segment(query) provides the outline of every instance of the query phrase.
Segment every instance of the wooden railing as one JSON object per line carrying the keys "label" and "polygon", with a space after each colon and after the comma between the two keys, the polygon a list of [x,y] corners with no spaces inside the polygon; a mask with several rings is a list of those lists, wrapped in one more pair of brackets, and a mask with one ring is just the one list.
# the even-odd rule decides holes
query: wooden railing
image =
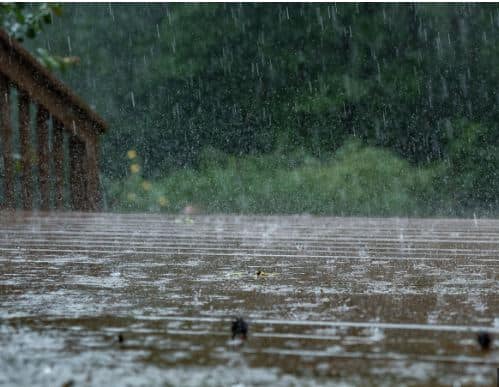
{"label": "wooden railing", "polygon": [[2,161],[0,161],[0,180],[3,180],[3,199],[0,203],[0,208],[22,208],[26,210],[37,208],[42,210],[70,208],[76,210],[98,210],[101,201],[98,160],[99,146],[99,135],[105,131],[106,125],[100,117],[42,66],[27,51],[0,29],[0,148],[2,152]]}

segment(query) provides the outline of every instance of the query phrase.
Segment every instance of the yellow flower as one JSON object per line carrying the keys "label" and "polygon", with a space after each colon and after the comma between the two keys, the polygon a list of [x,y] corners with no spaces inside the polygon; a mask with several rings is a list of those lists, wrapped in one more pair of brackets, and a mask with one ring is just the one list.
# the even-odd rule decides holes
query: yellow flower
{"label": "yellow flower", "polygon": [[140,171],[140,167],[139,164],[135,163],[134,163],[130,165],[130,171],[133,173],[138,173]]}
{"label": "yellow flower", "polygon": [[128,159],[132,160],[136,158],[137,156],[137,155],[136,151],[132,149],[127,152],[127,155]]}
{"label": "yellow flower", "polygon": [[164,196],[163,195],[158,198],[158,204],[162,207],[164,207],[168,205],[169,204],[169,200]]}
{"label": "yellow flower", "polygon": [[152,184],[148,181],[143,181],[141,185],[144,191],[150,191],[152,187]]}
{"label": "yellow flower", "polygon": [[135,201],[137,196],[136,195],[135,193],[128,193],[127,196],[128,201]]}

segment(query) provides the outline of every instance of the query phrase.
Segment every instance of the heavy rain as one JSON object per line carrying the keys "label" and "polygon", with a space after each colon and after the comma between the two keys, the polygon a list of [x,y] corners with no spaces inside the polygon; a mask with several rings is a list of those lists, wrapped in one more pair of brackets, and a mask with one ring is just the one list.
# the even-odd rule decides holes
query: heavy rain
{"label": "heavy rain", "polygon": [[0,10],[0,385],[13,386],[343,386],[490,386],[498,383],[499,351],[499,95],[499,8],[498,4],[249,3],[131,4],[3,3]]}

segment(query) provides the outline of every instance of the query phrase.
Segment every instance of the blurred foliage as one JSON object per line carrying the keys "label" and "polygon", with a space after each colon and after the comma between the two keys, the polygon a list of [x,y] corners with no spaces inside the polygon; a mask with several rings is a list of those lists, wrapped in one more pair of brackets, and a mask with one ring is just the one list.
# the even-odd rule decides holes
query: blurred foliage
{"label": "blurred foliage", "polygon": [[[54,15],[59,16],[63,15],[61,5],[54,3],[39,3],[35,4],[21,3],[16,3],[4,3],[0,4],[0,24],[5,31],[12,37],[18,41],[23,42],[25,38],[33,39],[44,30],[44,26],[52,24]],[[44,48],[37,48],[35,54],[37,58],[43,65],[51,70],[58,70],[65,71],[69,67],[79,62],[79,57],[63,57],[54,55]]]}
{"label": "blurred foliage", "polygon": [[[423,205],[449,214],[476,211],[497,213],[497,143],[499,71],[494,64],[499,61],[499,6],[495,4],[250,4],[64,5],[64,18],[55,19],[49,33],[28,44],[83,58],[81,65],[62,76],[109,121],[111,128],[103,140],[102,166],[107,181],[130,180],[128,165],[121,158],[132,147],[141,156],[140,177],[180,192],[162,178],[167,175],[171,181],[190,178],[207,185],[204,190],[229,200],[226,204],[211,204],[206,210],[238,208],[280,210],[308,208],[310,212],[333,211],[387,213],[390,206],[413,213],[419,204],[409,208],[404,198],[425,199]],[[329,180],[351,189],[359,210],[299,205],[283,196],[292,183],[283,180],[295,176],[277,160],[293,160],[303,180],[293,186],[298,189],[307,181],[316,184],[311,171],[335,170]],[[343,170],[328,163],[338,149],[348,149],[363,160],[372,152],[386,159],[385,151],[373,152],[374,146],[388,150],[392,162],[383,173],[392,173],[393,183],[380,179],[379,197],[372,190],[364,199],[355,195],[358,179],[344,179]],[[237,177],[238,172],[254,176],[244,168],[261,163],[260,171],[269,197],[262,196],[264,207],[250,200],[245,204],[225,196],[222,182],[260,184]],[[424,188],[423,192],[410,188],[404,174],[394,173],[395,157]],[[368,147],[363,152],[343,147],[352,136]],[[352,160],[345,156],[352,177],[365,172]],[[395,199],[389,201],[387,187],[393,187],[397,178],[404,190],[392,190]],[[164,191],[172,209],[181,207],[175,196]],[[292,157],[299,153],[314,161],[313,167]],[[431,201],[425,200],[432,181],[436,187]],[[268,205],[272,191],[283,204]],[[332,189],[323,182],[319,185],[332,195]],[[343,203],[339,191],[334,191],[335,199]],[[274,176],[284,188],[271,182]],[[112,198],[122,197],[113,190]],[[210,182],[220,188],[209,188]]]}
{"label": "blurred foliage", "polygon": [[128,178],[110,184],[108,201],[113,209],[122,211],[139,210],[158,210],[178,212],[190,206],[204,212],[265,213],[269,214],[294,213],[353,215],[432,215],[427,199],[432,196],[431,187],[434,172],[430,169],[423,170],[413,167],[389,151],[363,146],[357,141],[349,141],[337,151],[334,157],[322,162],[312,156],[300,153],[285,156],[278,154],[236,157],[219,153],[213,158],[213,150],[204,151],[200,170],[186,169],[177,171],[165,178],[152,182],[147,181],[148,190],[144,190],[144,178],[131,169]]}
{"label": "blurred foliage", "polygon": [[126,154],[126,158],[128,162],[128,176],[116,183],[112,183],[107,182],[109,186],[107,191],[112,208],[121,210],[125,209],[129,210],[133,209],[137,210],[154,211],[159,211],[169,207],[169,200],[164,193],[164,189],[156,184],[153,184],[142,176],[142,170],[141,166],[142,162],[140,157],[134,149],[129,149]]}
{"label": "blurred foliage", "polygon": [[32,5],[16,2],[18,3],[0,3],[0,25],[14,38],[19,41],[23,41],[25,37],[31,38],[35,38],[37,34],[43,30],[44,26],[52,23],[52,14],[61,15],[61,6],[57,4],[40,3]]}
{"label": "blurred foliage", "polygon": [[443,182],[443,195],[449,200],[447,212],[452,213],[466,214],[466,209],[473,208],[481,208],[492,214],[499,214],[499,136],[496,130],[480,125],[467,122],[459,122],[456,126],[457,133],[450,143],[447,159],[443,165],[439,180],[436,184]]}

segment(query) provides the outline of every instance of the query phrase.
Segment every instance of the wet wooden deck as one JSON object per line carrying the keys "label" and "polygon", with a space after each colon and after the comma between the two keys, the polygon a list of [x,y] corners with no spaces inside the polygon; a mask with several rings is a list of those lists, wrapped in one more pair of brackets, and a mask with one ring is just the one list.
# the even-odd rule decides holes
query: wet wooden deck
{"label": "wet wooden deck", "polygon": [[[0,356],[0,363],[9,364],[5,373],[0,372],[0,384],[57,384],[69,379],[99,386],[110,377],[123,384],[180,385],[323,385],[341,383],[348,385],[495,385],[499,360],[498,344],[483,352],[476,343],[476,333],[485,330],[499,338],[499,220],[477,219],[390,219],[314,217],[180,216],[59,213],[40,215],[0,212],[0,345],[6,349]],[[242,346],[230,340],[230,318],[241,315],[250,323],[249,340]],[[117,347],[114,338],[121,332],[126,340]],[[21,372],[27,361],[29,372]]]}

